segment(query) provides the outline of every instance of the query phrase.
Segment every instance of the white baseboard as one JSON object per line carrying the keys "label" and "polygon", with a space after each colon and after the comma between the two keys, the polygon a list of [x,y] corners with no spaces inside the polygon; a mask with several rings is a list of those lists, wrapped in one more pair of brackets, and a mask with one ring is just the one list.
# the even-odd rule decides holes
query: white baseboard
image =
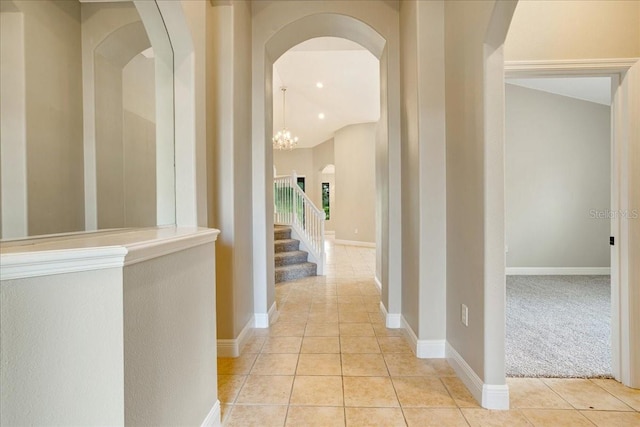
{"label": "white baseboard", "polygon": [[610,267],[506,267],[506,275],[610,275],[611,271]]}
{"label": "white baseboard", "polygon": [[375,277],[374,280],[377,287],[380,292],[382,291],[382,286],[381,281],[377,278],[379,277]]}
{"label": "white baseboard", "polygon": [[349,240],[335,239],[335,244],[341,245],[354,246],[373,248],[375,248],[377,243],[371,242],[353,241]]}
{"label": "white baseboard", "polygon": [[260,329],[264,328],[268,328],[277,318],[278,314],[277,310],[276,303],[274,302],[267,313],[255,313],[254,316],[255,320],[254,327]]}
{"label": "white baseboard", "polygon": [[217,427],[221,426],[221,409],[219,400],[216,400],[214,405],[209,412],[200,427]]}
{"label": "white baseboard", "polygon": [[413,351],[417,358],[425,359],[438,358],[445,358],[445,340],[419,340],[415,333],[404,317],[402,315],[401,322],[406,334],[410,342]]}
{"label": "white baseboard", "polygon": [[380,310],[382,314],[385,319],[385,327],[392,329],[397,329],[402,328],[401,318],[401,314],[389,314],[386,309],[384,305],[381,300],[380,305]]}
{"label": "white baseboard", "polygon": [[446,356],[450,364],[456,372],[457,376],[460,378],[476,400],[481,403],[481,406],[487,409],[509,410],[509,393],[507,385],[497,385],[485,384],[455,349],[446,341]]}
{"label": "white baseboard", "polygon": [[255,323],[253,316],[243,328],[237,338],[233,339],[217,339],[217,345],[218,357],[239,357],[242,350],[248,341],[253,335],[253,326]]}

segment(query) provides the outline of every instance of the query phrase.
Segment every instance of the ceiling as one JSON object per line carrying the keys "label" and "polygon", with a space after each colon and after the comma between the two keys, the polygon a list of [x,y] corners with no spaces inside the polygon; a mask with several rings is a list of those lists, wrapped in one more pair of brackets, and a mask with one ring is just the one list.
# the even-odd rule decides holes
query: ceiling
{"label": "ceiling", "polygon": [[[331,37],[322,37],[309,40],[298,45],[286,52],[275,62],[273,72],[273,89],[274,133],[283,127],[281,86],[286,86],[286,124],[292,134],[299,137],[298,148],[309,148],[319,144],[333,137],[334,132],[350,124],[379,121],[380,113],[380,99],[379,60],[367,50],[358,44],[344,39]],[[323,84],[322,89],[316,86],[319,81]],[[324,119],[319,118],[320,113],[324,114]]]}
{"label": "ceiling", "polygon": [[561,77],[557,78],[530,78],[506,79],[507,83],[561,95],[592,102],[610,106],[611,104],[611,79],[608,77]]}

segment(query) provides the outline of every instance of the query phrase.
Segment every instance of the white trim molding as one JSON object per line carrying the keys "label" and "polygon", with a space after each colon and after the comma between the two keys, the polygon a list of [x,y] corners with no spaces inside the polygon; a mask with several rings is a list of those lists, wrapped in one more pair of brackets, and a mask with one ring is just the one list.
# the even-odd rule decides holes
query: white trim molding
{"label": "white trim molding", "polygon": [[338,245],[352,246],[363,247],[372,248],[376,248],[376,243],[372,242],[368,242],[356,241],[349,240],[335,239],[334,243]]}
{"label": "white trim molding", "polygon": [[0,281],[9,280],[112,268],[120,268],[204,244],[214,242],[219,234],[219,230],[200,228],[183,228],[171,226],[139,229],[126,229],[101,233],[74,233],[45,237],[12,241],[2,247],[0,254]]}
{"label": "white trim molding", "polygon": [[221,409],[219,400],[216,400],[215,404],[211,409],[202,423],[200,427],[217,427],[221,426]]}
{"label": "white trim molding", "polygon": [[488,409],[509,410],[509,391],[507,385],[497,385],[485,384],[459,353],[446,341],[446,357],[450,364],[456,372],[457,376],[460,378],[476,400],[481,403],[482,407]]}
{"label": "white trim molding", "polygon": [[382,286],[381,282],[378,278],[377,276],[374,278],[375,284],[380,292],[382,291]]}
{"label": "white trim molding", "polygon": [[385,319],[385,324],[386,328],[395,329],[403,328],[402,327],[401,314],[391,314],[387,312],[387,310],[382,301],[380,303],[380,311]]}
{"label": "white trim molding", "polygon": [[267,328],[277,319],[278,315],[277,307],[275,302],[274,302],[267,313],[255,313],[254,316],[255,321],[253,326],[260,329]]}
{"label": "white trim molding", "polygon": [[611,59],[562,60],[516,61],[505,61],[504,67],[505,71],[505,77],[518,77],[522,75],[528,77],[536,77],[537,73],[544,76],[556,74],[565,76],[570,75],[581,75],[586,73],[590,75],[601,73],[608,76],[612,73],[621,73],[625,72],[635,64],[640,58],[613,58]]}
{"label": "white trim molding", "polygon": [[506,275],[611,275],[611,267],[506,267]]}
{"label": "white trim molding", "polygon": [[248,341],[253,335],[253,325],[256,323],[253,316],[246,324],[236,339],[217,339],[217,357],[240,357],[242,350]]}
{"label": "white trim molding", "polygon": [[445,340],[420,340],[415,333],[404,317],[402,315],[401,321],[406,335],[410,342],[413,351],[417,358],[426,359],[445,358]]}

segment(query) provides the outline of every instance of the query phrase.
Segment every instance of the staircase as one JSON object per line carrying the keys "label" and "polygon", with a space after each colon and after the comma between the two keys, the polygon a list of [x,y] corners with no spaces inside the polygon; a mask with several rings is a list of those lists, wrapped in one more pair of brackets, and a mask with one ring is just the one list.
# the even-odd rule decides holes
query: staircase
{"label": "staircase", "polygon": [[307,261],[308,253],[304,251],[299,250],[300,241],[291,238],[291,228],[286,226],[280,226],[276,225],[274,231],[274,248],[275,252],[274,256],[275,266],[275,283],[277,283],[294,280],[305,277],[313,276],[317,275],[317,264]]}

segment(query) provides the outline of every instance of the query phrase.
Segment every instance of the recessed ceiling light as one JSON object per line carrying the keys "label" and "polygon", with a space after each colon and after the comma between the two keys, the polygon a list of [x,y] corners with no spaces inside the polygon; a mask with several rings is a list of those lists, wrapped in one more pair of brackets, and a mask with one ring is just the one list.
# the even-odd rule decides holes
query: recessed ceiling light
{"label": "recessed ceiling light", "polygon": [[316,85],[317,88],[323,88],[323,86],[324,86],[322,82],[317,82]]}
{"label": "recessed ceiling light", "polygon": [[318,118],[322,120],[325,119],[325,114],[323,113],[319,113]]}

